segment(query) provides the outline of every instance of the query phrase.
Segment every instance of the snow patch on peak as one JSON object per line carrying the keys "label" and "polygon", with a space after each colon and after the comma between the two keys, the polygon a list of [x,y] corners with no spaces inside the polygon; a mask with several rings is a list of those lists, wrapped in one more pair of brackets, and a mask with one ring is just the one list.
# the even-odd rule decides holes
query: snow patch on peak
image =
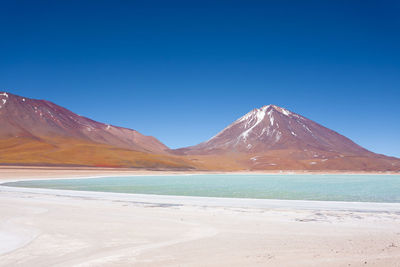
{"label": "snow patch on peak", "polygon": [[10,96],[5,92],[2,93],[0,93],[0,95],[2,95],[6,97],[7,98]]}
{"label": "snow patch on peak", "polygon": [[[270,104],[252,110],[229,125],[221,131],[203,143],[208,143],[212,142],[217,138],[223,137],[225,133],[229,132],[231,129],[236,136],[235,141],[229,141],[237,143],[243,142],[248,149],[249,137],[252,134],[256,134],[259,138],[265,135],[273,138],[273,142],[277,142],[283,137],[283,133],[279,131],[280,127],[279,122],[280,117],[279,117],[278,113],[289,118],[294,119],[297,115],[283,108]],[[298,136],[297,131],[288,131],[294,136]],[[293,122],[290,119],[289,124]],[[239,129],[238,136],[236,134]],[[261,129],[260,125],[264,126]],[[259,127],[260,129],[256,128]]]}
{"label": "snow patch on peak", "polygon": [[274,124],[274,118],[271,114],[270,112],[269,117],[271,126],[275,125]]}
{"label": "snow patch on peak", "polygon": [[6,104],[7,100],[8,99],[0,99],[2,100],[2,104],[0,104],[0,108],[1,108]]}
{"label": "snow patch on peak", "polygon": [[[241,118],[247,117],[247,119],[251,118],[250,123],[255,117],[256,121],[249,129],[248,129],[242,133],[239,137],[239,138],[243,138],[246,142],[249,133],[263,120],[266,114],[266,110],[267,110],[269,106],[265,106],[260,109],[256,109],[251,112],[247,114],[243,117]],[[248,124],[247,122],[246,126]],[[239,120],[242,121],[244,120]]]}
{"label": "snow patch on peak", "polygon": [[291,112],[283,108],[281,110],[284,115],[288,116],[292,113]]}
{"label": "snow patch on peak", "polygon": [[278,142],[280,139],[282,135],[283,134],[279,131],[278,131],[275,137],[275,142]]}
{"label": "snow patch on peak", "polygon": [[237,120],[235,123],[237,123],[250,119],[255,116],[259,117],[262,116],[262,117],[266,115],[265,114],[266,110],[271,106],[269,105],[265,106],[264,106],[259,109],[255,109],[249,112]]}
{"label": "snow patch on peak", "polygon": [[286,116],[289,116],[294,114],[288,110],[284,108],[273,105],[274,109],[281,113],[282,114]]}

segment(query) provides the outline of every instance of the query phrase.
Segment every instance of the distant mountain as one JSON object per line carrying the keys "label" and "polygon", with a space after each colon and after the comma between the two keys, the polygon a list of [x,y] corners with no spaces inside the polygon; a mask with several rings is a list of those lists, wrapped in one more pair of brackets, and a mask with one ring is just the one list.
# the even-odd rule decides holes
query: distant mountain
{"label": "distant mountain", "polygon": [[15,137],[27,137],[43,139],[58,137],[79,139],[96,143],[106,144],[122,148],[130,149],[138,151],[156,153],[165,153],[167,147],[155,138],[150,136],[145,136],[134,130],[115,126],[98,122],[76,114],[64,108],[46,100],[38,100],[22,97],[4,92],[0,92],[0,138]]}
{"label": "distant mountain", "polygon": [[[203,155],[202,161],[207,161],[208,156],[214,156],[212,160],[214,163],[223,156],[225,165],[236,166],[249,169],[326,169],[349,170],[395,170],[400,169],[400,160],[373,153],[363,148],[344,136],[300,115],[283,108],[273,105],[268,105],[251,111],[234,122],[209,140],[194,146],[175,150],[174,153],[185,155]],[[230,158],[230,163],[226,161]]]}
{"label": "distant mountain", "polygon": [[184,149],[187,153],[211,154],[239,152],[242,153],[255,153],[278,149],[316,149],[326,151],[333,151],[343,153],[364,154],[368,154],[369,152],[345,137],[306,118],[298,114],[291,112],[286,109],[273,105],[269,105],[251,111],[231,124],[209,140],[198,145]]}
{"label": "distant mountain", "polygon": [[231,170],[337,170],[360,171],[400,171],[400,159],[377,154],[364,149],[347,138],[304,117],[281,107],[270,105],[251,111],[231,124],[211,139],[195,146],[172,150],[153,137],[143,135],[137,131],[98,122],[76,114],[49,101],[31,99],[0,91],[0,164],[19,165],[95,166],[114,167],[129,167],[161,169],[174,169]]}
{"label": "distant mountain", "polygon": [[[72,165],[150,167],[169,167],[171,163],[153,164],[153,157],[158,162],[171,158],[165,155],[168,148],[154,137],[143,135],[137,131],[98,122],[76,114],[64,108],[46,100],[37,100],[19,96],[5,92],[0,92],[0,163],[12,163],[51,164],[59,165],[67,164]],[[188,166],[179,159],[177,165]]]}

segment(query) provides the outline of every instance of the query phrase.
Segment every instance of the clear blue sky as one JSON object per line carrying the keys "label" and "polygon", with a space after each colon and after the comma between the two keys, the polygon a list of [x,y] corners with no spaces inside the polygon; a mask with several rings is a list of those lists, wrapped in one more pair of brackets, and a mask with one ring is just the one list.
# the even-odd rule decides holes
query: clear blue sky
{"label": "clear blue sky", "polygon": [[400,1],[283,1],[150,1],[10,1],[1,2],[0,15],[0,89],[28,97],[50,100],[75,112],[99,121],[135,129],[147,135],[153,135],[172,148],[196,144],[209,138],[236,119],[254,108],[269,104],[279,105],[310,118],[348,137],[372,151],[400,157]]}

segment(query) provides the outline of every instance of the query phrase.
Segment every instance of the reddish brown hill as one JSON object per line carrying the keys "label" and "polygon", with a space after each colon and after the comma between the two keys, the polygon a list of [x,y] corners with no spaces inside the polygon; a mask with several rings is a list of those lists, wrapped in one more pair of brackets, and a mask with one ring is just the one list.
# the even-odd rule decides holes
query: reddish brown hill
{"label": "reddish brown hill", "polygon": [[0,139],[15,137],[21,137],[42,140],[58,138],[77,139],[90,142],[105,144],[121,148],[153,153],[165,153],[167,147],[155,138],[150,136],[145,136],[134,130],[101,123],[78,115],[64,108],[46,100],[38,100],[26,98],[4,92],[0,92]]}
{"label": "reddish brown hill", "polygon": [[134,130],[101,123],[78,115],[49,101],[31,99],[0,91],[0,164],[43,165],[86,166],[125,167],[137,167],[165,169],[187,169],[193,166],[181,157],[167,155],[165,151],[167,147],[155,138],[150,136],[145,136]]}
{"label": "reddish brown hill", "polygon": [[[366,150],[349,139],[319,124],[291,111],[274,105],[269,105],[251,111],[231,124],[211,139],[198,145],[175,150],[174,153],[186,155],[209,164],[217,164],[218,159],[224,158],[225,165],[235,166],[240,168],[255,169],[299,169],[322,170],[326,169],[337,170],[400,170],[400,159],[379,155]],[[227,159],[231,159],[228,164]],[[212,160],[208,160],[211,156]]]}

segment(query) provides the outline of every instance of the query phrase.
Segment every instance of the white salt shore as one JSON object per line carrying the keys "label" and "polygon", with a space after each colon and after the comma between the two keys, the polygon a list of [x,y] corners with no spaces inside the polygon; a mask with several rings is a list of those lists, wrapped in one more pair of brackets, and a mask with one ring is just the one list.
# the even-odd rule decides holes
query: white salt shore
{"label": "white salt shore", "polygon": [[139,204],[150,204],[164,206],[188,206],[211,207],[241,208],[256,209],[303,210],[349,211],[356,212],[396,212],[400,213],[400,203],[353,202],[333,201],[286,200],[272,199],[229,198],[215,197],[202,197],[180,196],[164,195],[142,194],[115,193],[109,192],[81,191],[50,189],[16,187],[4,186],[0,183],[0,192],[14,192],[71,197],[87,199],[128,202]]}
{"label": "white salt shore", "polygon": [[[166,196],[93,192],[11,187],[0,186],[0,266],[227,266],[399,266],[400,258],[400,204],[310,201],[267,200]],[[17,179],[18,175],[2,175],[0,182]],[[66,174],[59,177],[70,177]]]}

